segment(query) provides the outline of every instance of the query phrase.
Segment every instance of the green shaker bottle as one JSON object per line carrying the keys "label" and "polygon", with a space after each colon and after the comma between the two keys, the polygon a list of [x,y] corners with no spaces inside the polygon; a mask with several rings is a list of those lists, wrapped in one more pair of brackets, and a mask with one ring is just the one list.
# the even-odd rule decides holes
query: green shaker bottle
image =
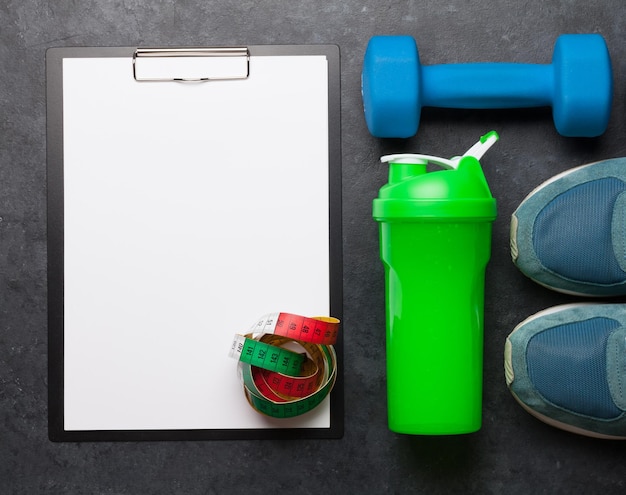
{"label": "green shaker bottle", "polygon": [[[496,219],[496,204],[479,163],[480,158],[499,138],[494,130],[484,136],[461,157],[446,159],[424,155],[406,154],[381,157],[381,161],[390,163],[389,182],[380,189],[379,196],[373,202],[373,216],[380,224],[380,252],[385,271],[388,417],[389,427],[394,432],[421,435],[444,435],[470,433],[481,428],[482,393],[484,286],[486,264],[490,258],[492,222]],[[441,166],[445,170],[427,171],[428,162]]]}

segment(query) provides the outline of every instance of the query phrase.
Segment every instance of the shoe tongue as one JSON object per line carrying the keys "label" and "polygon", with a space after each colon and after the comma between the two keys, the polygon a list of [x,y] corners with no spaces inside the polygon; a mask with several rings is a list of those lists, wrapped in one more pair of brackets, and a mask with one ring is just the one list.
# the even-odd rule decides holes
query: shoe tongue
{"label": "shoe tongue", "polygon": [[622,192],[617,198],[613,209],[612,226],[612,240],[615,257],[620,267],[624,271],[626,271],[626,192]]}
{"label": "shoe tongue", "polygon": [[609,388],[613,400],[618,408],[626,411],[626,327],[623,326],[610,334],[607,341],[607,375]]}

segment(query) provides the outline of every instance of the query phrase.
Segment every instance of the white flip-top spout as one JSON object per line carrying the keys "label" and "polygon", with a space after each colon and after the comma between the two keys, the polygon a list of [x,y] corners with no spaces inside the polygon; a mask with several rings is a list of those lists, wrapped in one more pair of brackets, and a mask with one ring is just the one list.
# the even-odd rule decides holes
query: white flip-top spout
{"label": "white flip-top spout", "polygon": [[496,131],[492,131],[482,136],[479,141],[475,144],[461,156],[457,156],[450,159],[420,154],[394,154],[381,157],[381,162],[385,163],[389,162],[411,164],[422,164],[433,163],[441,166],[446,169],[456,169],[460,161],[463,157],[472,156],[479,161],[494,143],[498,141],[499,137]]}
{"label": "white flip-top spout", "polygon": [[490,131],[490,132],[481,137],[479,141],[472,146],[463,156],[472,156],[478,160],[480,160],[484,155],[499,138],[499,136],[496,131]]}

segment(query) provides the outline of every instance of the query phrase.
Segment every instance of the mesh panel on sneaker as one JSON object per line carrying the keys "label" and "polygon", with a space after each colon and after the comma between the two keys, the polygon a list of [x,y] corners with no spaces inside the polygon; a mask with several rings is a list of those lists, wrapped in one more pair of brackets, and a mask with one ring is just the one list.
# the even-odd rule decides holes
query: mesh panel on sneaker
{"label": "mesh panel on sneaker", "polygon": [[618,283],[624,280],[625,274],[615,258],[611,234],[611,227],[614,204],[617,198],[626,188],[626,184],[617,178],[607,177],[578,185],[568,190],[551,201],[537,216],[533,231],[533,245],[539,261],[548,269],[569,279],[602,284]]}
{"label": "mesh panel on sneaker", "polygon": [[609,334],[620,326],[618,322],[608,318],[597,317],[587,320],[570,323],[551,328],[532,337],[528,344],[526,356],[529,376],[538,392],[554,404],[570,411],[589,416],[606,419],[616,418],[621,412],[611,398],[606,371],[606,345]]}

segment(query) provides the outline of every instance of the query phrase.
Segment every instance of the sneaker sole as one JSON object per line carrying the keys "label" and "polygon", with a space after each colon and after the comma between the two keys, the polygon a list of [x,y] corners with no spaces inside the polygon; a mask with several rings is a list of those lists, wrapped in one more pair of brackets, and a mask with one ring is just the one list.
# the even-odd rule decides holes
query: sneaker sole
{"label": "sneaker sole", "polygon": [[512,346],[509,337],[524,325],[536,319],[546,315],[556,313],[574,307],[593,305],[594,303],[581,302],[558,305],[541,311],[527,318],[518,324],[507,337],[505,341],[504,363],[504,367],[506,383],[510,393],[523,409],[536,418],[549,425],[569,432],[589,437],[601,439],[622,440],[626,440],[626,436],[617,436],[602,434],[576,427],[553,419],[534,410],[520,400],[518,396],[512,391],[510,387],[514,380],[514,372],[512,364]]}
{"label": "sneaker sole", "polygon": [[517,397],[515,393],[511,392],[511,394],[522,407],[525,410],[530,414],[541,421],[549,425],[562,430],[588,437],[600,439],[615,440],[626,440],[626,437],[620,436],[615,436],[602,434],[587,430],[557,421],[538,412],[530,408]]}

